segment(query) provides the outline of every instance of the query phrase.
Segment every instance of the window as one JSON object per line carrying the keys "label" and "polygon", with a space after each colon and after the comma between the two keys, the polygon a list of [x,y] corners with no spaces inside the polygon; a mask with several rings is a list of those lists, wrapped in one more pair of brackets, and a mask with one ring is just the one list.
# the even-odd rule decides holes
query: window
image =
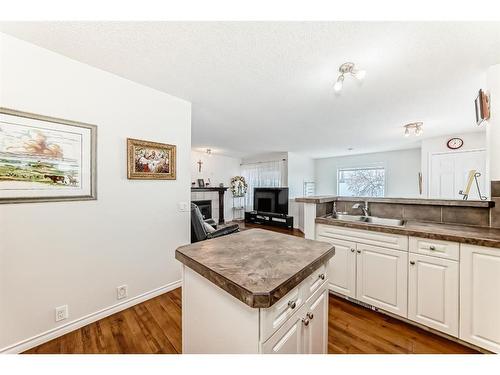
{"label": "window", "polygon": [[284,161],[271,161],[269,162],[263,162],[246,164],[242,164],[242,176],[245,177],[248,187],[245,197],[245,206],[247,211],[253,210],[253,195],[255,187],[278,187],[282,186],[282,182],[284,170],[283,165]]}
{"label": "window", "polygon": [[377,197],[383,197],[385,193],[385,167],[362,167],[360,168],[342,168],[337,170],[337,194],[340,196]]}

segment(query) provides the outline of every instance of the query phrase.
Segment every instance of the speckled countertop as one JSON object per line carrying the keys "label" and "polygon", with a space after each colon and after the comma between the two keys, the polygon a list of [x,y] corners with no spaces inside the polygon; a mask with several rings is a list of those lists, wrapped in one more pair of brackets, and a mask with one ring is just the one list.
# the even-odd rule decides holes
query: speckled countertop
{"label": "speckled countertop", "polygon": [[406,235],[432,239],[450,241],[474,245],[492,247],[500,249],[500,229],[487,227],[480,227],[439,223],[411,221],[407,221],[403,227],[397,227],[371,224],[362,222],[348,222],[326,217],[317,217],[316,223],[326,224],[358,229],[364,229],[372,231]]}
{"label": "speckled countertop", "polygon": [[312,273],[322,264],[331,258],[334,254],[334,247],[329,243],[305,239],[260,229],[252,229],[230,235],[179,247],[176,251],[175,258],[227,292],[251,307],[258,308],[265,308],[270,307]]}

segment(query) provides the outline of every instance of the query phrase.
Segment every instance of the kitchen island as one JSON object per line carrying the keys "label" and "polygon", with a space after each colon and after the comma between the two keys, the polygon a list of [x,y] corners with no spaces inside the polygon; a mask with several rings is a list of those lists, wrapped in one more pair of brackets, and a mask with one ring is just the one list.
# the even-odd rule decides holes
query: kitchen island
{"label": "kitchen island", "polygon": [[176,251],[176,259],[183,264],[182,307],[182,335],[183,353],[326,353],[328,338],[328,282],[327,265],[334,252],[334,247],[329,243],[305,239],[258,229],[252,229],[231,235],[180,247]]}

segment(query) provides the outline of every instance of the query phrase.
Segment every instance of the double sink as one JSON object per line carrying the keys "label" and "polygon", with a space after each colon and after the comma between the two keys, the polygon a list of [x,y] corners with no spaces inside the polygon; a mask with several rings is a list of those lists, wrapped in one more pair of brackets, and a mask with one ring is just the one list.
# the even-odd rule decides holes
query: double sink
{"label": "double sink", "polygon": [[358,222],[362,222],[372,224],[390,226],[401,227],[405,225],[405,221],[398,219],[382,218],[370,216],[353,215],[347,214],[336,213],[331,215],[331,218],[343,221]]}

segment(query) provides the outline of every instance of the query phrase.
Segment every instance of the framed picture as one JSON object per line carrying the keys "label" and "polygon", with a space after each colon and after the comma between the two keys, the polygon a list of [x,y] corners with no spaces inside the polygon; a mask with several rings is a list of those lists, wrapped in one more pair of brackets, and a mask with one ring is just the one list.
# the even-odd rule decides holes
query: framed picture
{"label": "framed picture", "polygon": [[176,146],[174,145],[160,143],[127,138],[128,179],[155,179],[176,180]]}
{"label": "framed picture", "polygon": [[205,187],[205,183],[203,179],[197,179],[198,187],[201,188]]}
{"label": "framed picture", "polygon": [[475,108],[476,120],[476,124],[479,125],[485,120],[489,119],[490,116],[489,97],[482,89],[480,89],[478,95],[475,100]]}
{"label": "framed picture", "polygon": [[97,199],[96,169],[97,127],[89,124],[45,116],[4,108],[0,108],[0,203],[18,203],[60,201],[91,200]]}

